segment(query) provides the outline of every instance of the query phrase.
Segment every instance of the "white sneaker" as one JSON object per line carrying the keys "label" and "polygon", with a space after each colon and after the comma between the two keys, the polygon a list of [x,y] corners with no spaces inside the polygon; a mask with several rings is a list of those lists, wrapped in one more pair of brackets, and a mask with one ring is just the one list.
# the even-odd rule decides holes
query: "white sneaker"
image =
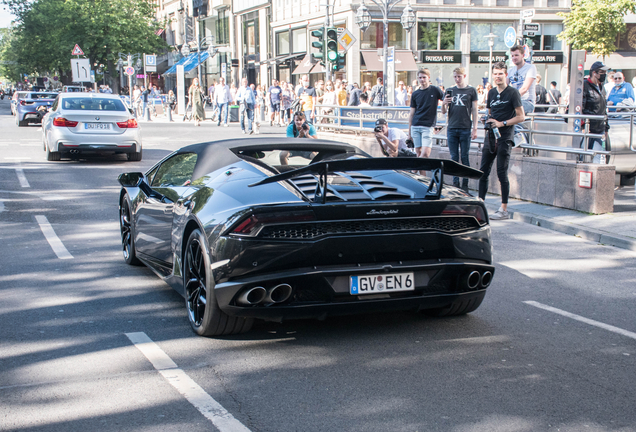
{"label": "white sneaker", "polygon": [[242,130],[242,134],[246,134],[246,131],[244,130]]}
{"label": "white sneaker", "polygon": [[224,127],[228,127],[228,124],[226,123],[224,123]]}
{"label": "white sneaker", "polygon": [[499,208],[494,214],[490,216],[490,220],[505,220],[510,219],[510,215],[508,211],[506,211],[501,208]]}

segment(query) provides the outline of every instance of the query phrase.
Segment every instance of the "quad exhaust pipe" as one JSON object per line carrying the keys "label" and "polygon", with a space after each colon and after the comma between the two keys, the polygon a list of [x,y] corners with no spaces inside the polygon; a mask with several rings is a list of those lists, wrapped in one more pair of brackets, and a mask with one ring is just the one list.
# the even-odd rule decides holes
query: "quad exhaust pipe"
{"label": "quad exhaust pipe", "polygon": [[253,287],[242,292],[237,299],[237,304],[247,306],[261,304],[271,304],[282,303],[289,299],[293,291],[291,285],[284,283],[282,283],[266,290],[265,288],[259,286],[257,287]]}
{"label": "quad exhaust pipe", "polygon": [[242,305],[254,305],[260,303],[264,300],[267,295],[267,291],[262,287],[254,287],[245,291],[241,294],[237,300],[238,303]]}
{"label": "quad exhaust pipe", "polygon": [[481,273],[476,270],[472,270],[465,278],[466,284],[468,288],[472,290],[480,288],[487,288],[490,284],[492,280],[492,271],[484,271]]}
{"label": "quad exhaust pipe", "polygon": [[280,303],[285,301],[291,296],[292,292],[292,288],[289,284],[283,283],[271,288],[267,291],[267,295],[265,299],[265,303]]}

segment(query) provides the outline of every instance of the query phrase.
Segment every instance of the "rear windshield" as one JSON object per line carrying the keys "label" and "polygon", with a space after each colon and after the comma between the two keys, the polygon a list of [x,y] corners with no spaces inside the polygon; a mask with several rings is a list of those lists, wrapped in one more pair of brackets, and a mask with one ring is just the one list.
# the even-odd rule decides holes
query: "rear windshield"
{"label": "rear windshield", "polygon": [[33,99],[54,99],[57,97],[57,93],[43,93],[37,92],[39,93],[31,93],[28,97],[28,98]]}
{"label": "rear windshield", "polygon": [[91,97],[93,98],[82,97],[84,98],[66,98],[62,100],[62,109],[67,110],[78,110],[82,111],[84,110],[107,111],[127,111],[121,100],[117,99],[109,98]]}

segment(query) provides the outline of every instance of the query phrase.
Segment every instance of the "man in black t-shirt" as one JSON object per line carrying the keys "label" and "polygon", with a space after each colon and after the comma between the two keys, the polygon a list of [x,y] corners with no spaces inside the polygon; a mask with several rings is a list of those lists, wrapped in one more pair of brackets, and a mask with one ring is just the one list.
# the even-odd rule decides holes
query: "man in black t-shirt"
{"label": "man in black t-shirt", "polygon": [[[514,144],[514,130],[513,125],[523,122],[525,117],[519,92],[516,88],[507,85],[507,66],[502,62],[496,62],[492,68],[492,75],[495,87],[489,91],[487,98],[488,119],[486,122],[491,126],[486,131],[480,169],[484,173],[479,181],[479,197],[484,201],[488,187],[488,179],[495,157],[497,161],[497,173],[501,188],[502,204],[498,211],[493,214],[489,219],[496,220],[510,219],[507,209],[509,190],[508,169],[511,150]],[[496,138],[494,129],[498,129],[500,137]]]}
{"label": "man in black t-shirt", "polygon": [[[447,133],[447,142],[452,160],[458,162],[460,159],[460,150],[461,152],[461,163],[469,167],[469,153],[471,140],[477,137],[478,110],[477,106],[478,96],[474,87],[467,85],[466,80],[466,68],[460,67],[453,70],[453,75],[456,85],[447,89],[442,106],[442,113],[445,114],[448,110]],[[462,187],[466,192],[468,189],[468,178],[462,178]],[[459,177],[453,177],[453,185],[459,188]]]}
{"label": "man in black t-shirt", "polygon": [[[536,96],[536,105],[546,105],[549,103],[548,100],[547,91],[545,87],[540,84],[542,79],[541,75],[537,73],[535,90]],[[546,112],[548,108],[544,107],[535,107],[535,112]]]}
{"label": "man in black t-shirt", "polygon": [[412,94],[410,106],[409,125],[409,137],[413,140],[416,152],[418,156],[427,158],[430,156],[432,145],[432,132],[437,120],[437,114],[438,102],[444,99],[444,93],[436,86],[432,86],[430,82],[430,71],[427,69],[422,69],[418,71],[418,80],[420,87]]}

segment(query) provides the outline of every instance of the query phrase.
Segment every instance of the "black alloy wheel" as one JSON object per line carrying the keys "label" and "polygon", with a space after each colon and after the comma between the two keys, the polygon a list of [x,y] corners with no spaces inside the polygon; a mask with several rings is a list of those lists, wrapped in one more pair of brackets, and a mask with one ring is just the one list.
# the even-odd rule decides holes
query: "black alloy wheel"
{"label": "black alloy wheel", "polygon": [[123,255],[126,263],[130,265],[141,265],[141,262],[137,259],[134,242],[134,236],[133,227],[131,221],[130,200],[128,195],[126,194],[122,199],[120,206],[120,226],[122,245]]}
{"label": "black alloy wheel", "polygon": [[213,284],[211,280],[209,256],[205,247],[205,240],[202,233],[199,229],[195,229],[188,238],[183,265],[184,289],[186,308],[191,326],[195,333],[202,336],[214,336],[236,334],[248,331],[254,322],[252,318],[232,317],[221,311],[215,298]]}

